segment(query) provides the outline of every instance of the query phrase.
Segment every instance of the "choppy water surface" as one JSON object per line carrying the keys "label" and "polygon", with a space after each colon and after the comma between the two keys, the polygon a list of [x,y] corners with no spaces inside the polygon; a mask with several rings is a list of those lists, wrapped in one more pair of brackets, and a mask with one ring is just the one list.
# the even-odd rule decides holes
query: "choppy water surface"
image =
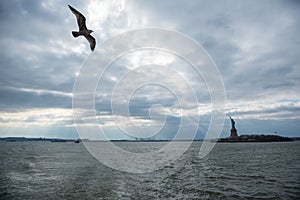
{"label": "choppy water surface", "polygon": [[[197,156],[202,142],[194,142],[190,149],[177,161],[164,168],[148,174],[132,174],[116,171],[105,166],[90,156],[82,144],[68,143],[34,142],[0,142],[0,199],[170,199],[267,199],[300,199],[300,142],[267,143],[218,143],[210,154],[205,158],[201,160]],[[123,142],[118,145],[128,149],[154,149],[164,144],[157,142]]]}

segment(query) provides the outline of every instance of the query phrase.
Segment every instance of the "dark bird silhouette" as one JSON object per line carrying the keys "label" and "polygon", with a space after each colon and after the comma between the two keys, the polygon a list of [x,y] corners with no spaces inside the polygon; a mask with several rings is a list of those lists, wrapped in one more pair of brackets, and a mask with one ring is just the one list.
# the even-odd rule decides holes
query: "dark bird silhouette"
{"label": "dark bird silhouette", "polygon": [[90,45],[90,47],[92,51],[94,50],[96,45],[96,41],[94,37],[90,35],[93,31],[88,29],[87,30],[86,23],[86,18],[78,11],[74,8],[72,6],[68,5],[68,6],[72,12],[76,17],[77,18],[77,22],[79,29],[79,31],[72,31],[72,34],[75,38],[79,36],[84,36],[88,41]]}

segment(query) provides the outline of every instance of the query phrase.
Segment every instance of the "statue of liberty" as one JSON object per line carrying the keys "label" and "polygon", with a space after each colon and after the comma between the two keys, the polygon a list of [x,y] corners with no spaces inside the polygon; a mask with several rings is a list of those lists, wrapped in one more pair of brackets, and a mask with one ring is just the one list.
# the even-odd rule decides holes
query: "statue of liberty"
{"label": "statue of liberty", "polygon": [[235,126],[235,121],[230,117],[232,129],[236,129]]}
{"label": "statue of liberty", "polygon": [[237,130],[235,127],[235,122],[230,116],[231,124],[231,132],[230,137],[234,138],[238,137]]}

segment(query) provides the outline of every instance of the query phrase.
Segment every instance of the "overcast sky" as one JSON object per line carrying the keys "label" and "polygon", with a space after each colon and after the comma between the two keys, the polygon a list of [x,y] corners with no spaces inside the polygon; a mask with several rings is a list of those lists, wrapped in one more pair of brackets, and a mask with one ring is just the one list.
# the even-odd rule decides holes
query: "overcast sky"
{"label": "overcast sky", "polygon": [[[121,33],[139,28],[158,27],[183,33],[202,45],[215,63],[222,77],[226,93],[226,117],[222,137],[228,136],[230,131],[230,116],[234,117],[239,134],[271,134],[275,133],[285,136],[300,136],[300,2],[295,0],[208,1],[193,0],[187,1],[172,0],[132,1],[108,0],[73,1],[61,0],[57,1],[51,0],[42,1],[28,0],[0,0],[0,7],[0,119],[0,137],[9,136],[78,138],[73,119],[72,104],[73,85],[82,64],[91,54],[87,41],[83,38],[73,39],[71,31],[77,29],[75,17],[66,5],[70,4],[86,16],[88,28],[95,30],[92,34],[97,40],[98,47],[106,40]],[[200,119],[197,138],[203,138],[209,125],[210,113],[210,100],[209,93],[203,80],[193,76],[193,71],[189,65],[177,57],[168,53],[149,50],[141,50],[118,59],[105,74],[104,87],[97,89],[96,98],[96,111],[99,124],[108,132],[110,139],[121,139],[126,138],[114,123],[115,117],[112,112],[109,93],[125,73],[141,65],[154,64],[165,65],[180,72],[195,89],[199,104],[198,113],[189,113],[188,109],[182,108],[184,112],[177,111],[179,106],[174,95],[168,90],[157,85],[149,85],[137,90],[131,98],[130,107],[130,117],[120,115],[123,123],[132,120],[136,123],[154,128],[164,122],[165,128],[155,137],[162,139],[172,138],[182,117],[189,117],[193,119]],[[184,96],[186,90],[184,84],[170,81],[174,91]],[[147,71],[140,71],[140,77],[155,76],[151,78],[163,77],[168,74],[151,73]],[[149,119],[149,111],[158,117],[153,120]],[[133,79],[129,84],[135,84]]]}

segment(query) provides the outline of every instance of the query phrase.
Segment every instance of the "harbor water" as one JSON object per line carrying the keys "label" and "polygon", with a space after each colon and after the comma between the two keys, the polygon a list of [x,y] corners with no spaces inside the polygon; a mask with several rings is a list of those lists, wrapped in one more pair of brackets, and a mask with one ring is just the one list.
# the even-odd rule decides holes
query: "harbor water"
{"label": "harbor water", "polygon": [[[92,157],[81,143],[77,144],[70,142],[63,143],[43,142],[31,142],[0,142],[0,199],[106,199],[300,199],[300,142],[240,143],[218,143],[210,153],[203,159],[199,159],[199,150],[202,142],[194,142],[188,150],[177,160],[165,167],[151,173],[133,174],[111,169]],[[117,145],[125,149],[133,149],[137,152],[141,149],[148,151],[163,146],[165,142],[118,142]]]}

